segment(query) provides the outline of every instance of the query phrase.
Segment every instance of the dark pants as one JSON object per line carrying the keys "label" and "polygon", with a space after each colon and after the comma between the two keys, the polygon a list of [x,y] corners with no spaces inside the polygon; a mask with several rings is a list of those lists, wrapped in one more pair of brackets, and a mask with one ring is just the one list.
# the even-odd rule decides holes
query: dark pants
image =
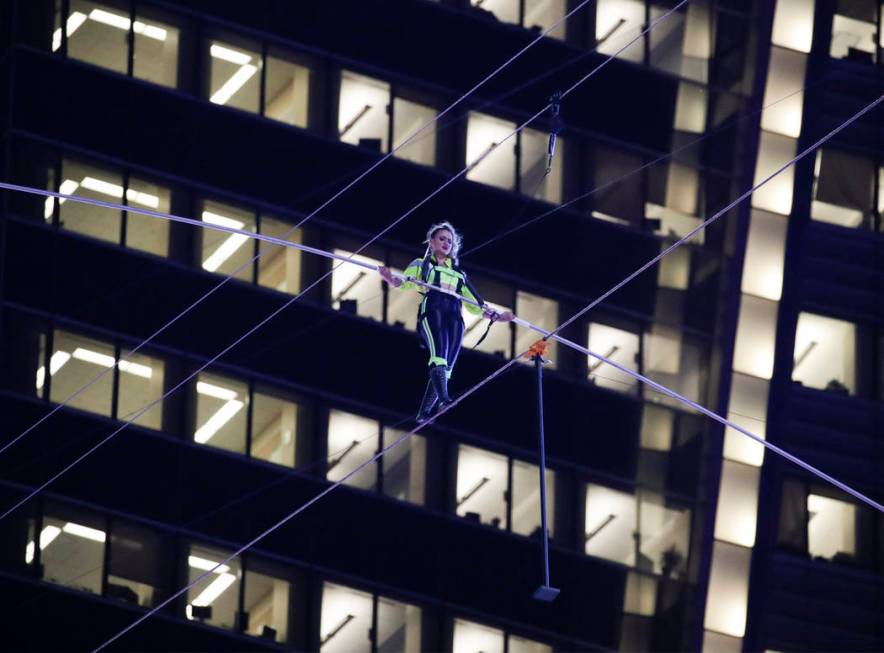
{"label": "dark pants", "polygon": [[428,305],[419,323],[418,330],[430,356],[429,361],[429,366],[447,366],[449,378],[460,350],[464,331],[464,323],[460,313],[459,301],[456,310],[440,310]]}

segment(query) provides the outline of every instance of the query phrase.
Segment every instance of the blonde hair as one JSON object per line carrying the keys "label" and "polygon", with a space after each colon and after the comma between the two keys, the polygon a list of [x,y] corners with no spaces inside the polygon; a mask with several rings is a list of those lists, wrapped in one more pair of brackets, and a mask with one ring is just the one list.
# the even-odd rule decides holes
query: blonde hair
{"label": "blonde hair", "polygon": [[452,235],[452,247],[449,255],[455,265],[458,264],[458,255],[462,245],[462,235],[458,233],[451,223],[447,221],[443,221],[432,225],[427,231],[426,238],[423,242],[427,247],[424,257],[425,258],[431,254],[430,239],[439,231],[443,229],[449,231]]}

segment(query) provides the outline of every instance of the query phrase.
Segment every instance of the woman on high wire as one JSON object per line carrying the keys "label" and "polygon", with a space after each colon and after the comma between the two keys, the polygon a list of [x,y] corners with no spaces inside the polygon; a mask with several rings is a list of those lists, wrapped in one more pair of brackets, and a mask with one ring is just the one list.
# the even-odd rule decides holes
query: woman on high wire
{"label": "woman on high wire", "polygon": [[[418,422],[426,421],[433,415],[437,407],[441,408],[452,401],[448,393],[447,382],[450,377],[461,347],[464,330],[460,299],[450,295],[420,287],[413,283],[393,276],[388,268],[381,266],[379,272],[384,281],[396,288],[405,289],[419,288],[423,298],[419,307],[417,328],[422,344],[429,352],[429,379],[417,418]],[[425,241],[427,248],[424,257],[413,260],[403,273],[405,277],[421,280],[430,285],[449,290],[480,305],[481,309],[470,304],[463,304],[473,314],[481,314],[490,320],[508,322],[515,318],[510,310],[499,313],[487,306],[458,264],[458,255],[463,239],[449,222],[441,222],[430,227]]]}

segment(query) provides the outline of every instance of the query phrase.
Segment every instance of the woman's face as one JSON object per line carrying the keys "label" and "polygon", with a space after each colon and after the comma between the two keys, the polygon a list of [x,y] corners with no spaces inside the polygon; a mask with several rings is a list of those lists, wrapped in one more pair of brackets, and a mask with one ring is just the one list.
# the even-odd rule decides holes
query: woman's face
{"label": "woman's face", "polygon": [[431,252],[436,255],[449,256],[453,245],[453,237],[451,233],[448,229],[438,229],[433,235],[430,240]]}

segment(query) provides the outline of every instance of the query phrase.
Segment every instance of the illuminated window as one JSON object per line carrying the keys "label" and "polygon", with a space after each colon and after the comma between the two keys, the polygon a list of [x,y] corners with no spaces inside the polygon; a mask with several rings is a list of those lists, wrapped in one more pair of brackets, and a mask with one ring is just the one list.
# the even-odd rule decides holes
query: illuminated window
{"label": "illuminated window", "polygon": [[134,52],[133,75],[138,78],[169,87],[177,87],[178,65],[179,29],[162,20],[155,19],[154,15],[160,16],[155,10],[148,6],[142,6],[139,2],[134,26]]}
{"label": "illuminated window", "polygon": [[[123,197],[123,177],[121,173],[116,173],[64,159],[62,165],[59,192],[68,195],[75,195],[98,200],[118,203]],[[121,211],[75,202],[71,202],[61,199],[59,203],[59,225],[64,229],[109,242],[119,243],[122,235]],[[44,214],[48,221],[52,216],[55,200],[47,198]]]}
{"label": "illuminated window", "polygon": [[672,410],[652,404],[645,404],[643,408],[640,442],[643,449],[666,452],[671,451],[674,427],[674,414]]}
{"label": "illuminated window", "polygon": [[209,46],[210,66],[209,99],[212,103],[257,113],[259,109],[261,54],[255,50],[219,41],[212,41]]}
{"label": "illuminated window", "polygon": [[162,360],[139,353],[132,354],[129,350],[124,349],[119,364],[119,382],[117,415],[118,419],[127,421],[146,406],[158,402],[138,417],[133,423],[155,429],[162,429],[163,404],[160,400],[164,391],[164,364]]}
{"label": "illuminated window", "polygon": [[562,174],[565,142],[561,137],[557,138],[553,164],[549,174],[545,174],[548,161],[548,144],[549,134],[532,129],[526,128],[519,134],[520,152],[520,188],[522,193],[556,204],[561,203],[562,189]]}
{"label": "illuminated window", "polygon": [[[704,132],[706,128],[708,91],[705,86],[682,81],[679,84],[676,102],[675,123],[675,129],[686,132],[699,134]],[[689,5],[691,9],[696,5]]]}
{"label": "illuminated window", "polygon": [[[114,347],[108,344],[63,331],[55,330],[53,338],[53,349],[49,363],[49,376],[48,380],[42,356],[37,372],[36,385],[39,393],[48,383],[50,389],[49,400],[60,404],[82,388],[100,373],[114,366],[116,361]],[[68,405],[83,410],[107,416],[111,416],[112,402],[113,372],[108,372],[75,398],[70,399]]]}
{"label": "illuminated window", "polygon": [[[768,132],[762,130],[756,169],[753,184],[757,185],[790,161],[796,154],[797,142],[791,138]],[[792,208],[794,177],[794,167],[790,165],[753,193],[751,202],[753,207],[763,209],[783,215],[790,215]]]}
{"label": "illuminated window", "polygon": [[264,107],[264,115],[275,120],[291,125],[303,128],[308,127],[308,106],[311,69],[283,58],[268,56],[266,72]]}
{"label": "illuminated window", "polygon": [[295,456],[299,419],[299,406],[292,402],[283,400],[269,394],[254,392],[252,400],[251,448],[251,457],[291,467],[295,466]]}
{"label": "illuminated window", "polygon": [[505,140],[516,128],[516,124],[481,113],[470,112],[467,130],[466,163],[470,168],[466,175],[468,179],[512,191],[515,185],[516,156],[515,151],[516,137]]}
{"label": "illuminated window", "polygon": [[[105,519],[61,506],[47,506],[39,538],[39,559],[42,578],[49,582],[96,594],[101,594],[106,534]],[[30,527],[31,535],[25,549],[25,563],[32,564],[37,556],[33,520]]]}
{"label": "illuminated window", "polygon": [[795,138],[800,135],[802,122],[803,92],[807,59],[807,55],[787,48],[772,47],[769,67],[764,96],[764,106],[775,104],[763,110],[761,126],[764,130]]}
{"label": "illuminated window", "polygon": [[755,540],[757,516],[758,490],[760,471],[758,467],[725,460],[723,464],[715,524],[715,536],[718,540],[749,547],[754,546]]}
{"label": "illuminated window", "polygon": [[[66,20],[67,56],[125,74],[128,67],[128,38],[130,27],[129,11],[120,10],[115,7],[83,0],[69,0],[70,13]],[[59,12],[57,12],[55,28],[52,41],[52,51],[58,51],[62,44],[62,37]],[[57,7],[62,6],[61,0],[57,0]],[[140,29],[144,34],[145,25]]]}
{"label": "illuminated window", "polygon": [[743,268],[742,291],[763,298],[777,301],[781,298],[784,267],[784,257],[787,221],[783,216],[759,210],[752,210]]}
{"label": "illuminated window", "polygon": [[[238,279],[249,281],[254,277],[251,262],[255,255],[255,244],[253,239],[241,234],[233,234],[212,229],[200,229],[202,244],[201,265],[204,270],[225,275],[232,275]],[[216,202],[204,201],[201,216],[202,221],[212,225],[254,232],[256,227],[256,219],[254,213]]]}
{"label": "illuminated window", "polygon": [[744,293],[741,298],[741,305],[735,344],[733,370],[763,379],[770,379],[772,374],[778,304],[779,303]]}
{"label": "illuminated window", "polygon": [[741,638],[745,632],[749,583],[749,569],[752,549],[728,543],[716,541],[714,545],[705,616],[705,628],[727,636]]}
{"label": "illuminated window", "polygon": [[838,0],[837,7],[832,26],[832,39],[830,49],[830,56],[839,59],[848,59],[861,62],[874,63],[876,59],[876,45],[875,40],[878,18],[878,0]]}
{"label": "illuminated window", "polygon": [[[291,247],[285,247],[265,242],[259,242],[260,257],[258,261],[258,284],[282,292],[290,294],[297,294],[301,289],[301,251]],[[293,225],[262,215],[259,220],[258,233],[298,244],[303,242],[303,235],[301,229],[293,229]]]}
{"label": "illuminated window", "polygon": [[854,394],[856,390],[856,326],[849,322],[802,312],[799,316],[796,331],[792,378],[806,386],[846,394]]}
{"label": "illuminated window", "polygon": [[[125,246],[163,257],[168,256],[169,238],[169,221],[134,213],[125,213]],[[153,183],[130,176],[125,193],[126,201],[128,205],[140,208],[144,208],[163,213],[169,213],[171,209],[171,194],[170,190]]]}
{"label": "illuminated window", "polygon": [[[641,0],[599,0],[597,5],[596,22],[596,35],[597,49],[601,54],[612,55],[634,38],[640,34],[645,24],[645,3]],[[628,61],[640,63],[644,60],[644,40],[640,38],[617,56]]]}
{"label": "illuminated window", "polygon": [[630,174],[642,165],[643,161],[640,157],[612,148],[596,145],[591,148],[591,163],[594,173],[590,183],[596,188],[605,187],[592,195],[593,210],[591,214],[595,217],[624,224],[638,225],[645,215],[644,196],[641,176]]}
{"label": "illuminated window", "polygon": [[338,115],[338,129],[339,139],[344,142],[369,148],[381,152],[388,151],[390,90],[389,83],[345,71],[341,74],[340,101]]}
{"label": "illuminated window", "polygon": [[813,32],[814,12],[814,0],[777,0],[774,17],[772,39],[773,44],[806,53],[810,52]]}
{"label": "illuminated window", "polygon": [[[239,584],[242,576],[239,559],[234,559],[222,565],[188,590],[187,597],[186,615],[188,619],[227,629],[237,628],[236,616],[239,604]],[[190,584],[204,573],[211,570],[230,554],[218,550],[196,545],[191,545],[188,557],[188,580]]]}
{"label": "illuminated window", "polygon": [[[766,421],[769,386],[769,381],[735,372],[732,376],[732,381],[728,411],[728,420],[746,429],[751,433],[764,439],[766,435]],[[750,465],[761,466],[764,455],[764,446],[729,427],[726,430],[723,456],[727,459]]]}
{"label": "illuminated window", "polygon": [[[598,323],[590,323],[588,335],[588,349],[629,369],[636,370],[638,366],[639,334]],[[621,392],[630,393],[637,392],[638,382],[627,374],[595,358],[588,357],[588,374],[591,381],[596,385]]]}
{"label": "illuminated window", "polygon": [[[333,266],[331,289],[332,293],[331,299],[332,307],[336,309],[354,313],[360,316],[382,321],[383,317],[383,283],[377,273],[359,266],[344,262],[334,261]],[[352,260],[376,266],[382,265],[382,261],[341,249],[335,249],[334,253],[339,256],[352,257]]]}
{"label": "illuminated window", "polygon": [[[530,536],[542,532],[540,501],[539,467],[522,461],[512,460],[512,481],[511,530],[521,535]],[[549,536],[553,536],[554,529],[553,510],[555,495],[555,474],[553,470],[547,469],[545,477],[546,485],[546,498]]]}
{"label": "illuminated window", "polygon": [[[426,465],[426,441],[421,435],[413,434],[390,450],[381,458],[383,479],[383,491],[385,495],[420,505],[424,504]],[[383,446],[387,447],[404,435],[405,431],[384,426],[383,437]]]}
{"label": "illuminated window", "polygon": [[161,537],[143,528],[123,523],[115,520],[110,535],[110,550],[108,568],[107,596],[145,608],[153,607],[161,600],[167,588],[165,560]]}
{"label": "illuminated window", "polygon": [[246,440],[248,389],[245,384],[234,380],[202,372],[197,378],[196,390],[197,402],[196,429],[193,436],[195,442],[243,454],[246,450]]}
{"label": "illuminated window", "polygon": [[[567,13],[566,0],[524,0],[524,15],[522,23],[525,28],[532,29],[546,30]],[[566,34],[567,24],[563,22],[548,34],[549,37],[564,40]]]}
{"label": "illuminated window", "polygon": [[807,533],[808,553],[813,557],[821,557],[827,559],[846,556],[853,557],[856,553],[856,537],[857,509],[855,505],[847,502],[815,494],[807,494]]}
{"label": "illuminated window", "polygon": [[[553,331],[558,324],[558,302],[541,296],[522,291],[517,291],[515,313],[523,319],[547,331]],[[516,354],[520,354],[528,349],[539,337],[539,333],[525,329],[516,329]],[[549,340],[548,358],[553,362],[548,366],[555,369],[558,343],[553,340]],[[523,359],[523,361],[534,364],[529,360]]]}
{"label": "illuminated window", "polygon": [[460,619],[455,618],[452,653],[504,653],[504,635],[503,631]]}
{"label": "illuminated window", "polygon": [[506,516],[507,506],[506,499],[508,467],[506,457],[462,444],[458,448],[456,495],[456,515],[471,517],[484,524],[489,524],[497,528],[506,528]]}
{"label": "illuminated window", "polygon": [[641,492],[638,496],[593,484],[587,484],[585,531],[585,553],[667,577],[680,577],[684,575],[688,558],[691,510],[668,506],[662,495],[650,492]]}
{"label": "illuminated window", "polygon": [[[327,446],[329,455],[326,478],[331,481],[339,481],[377,453],[378,449],[380,427],[377,421],[334,409],[329,412]],[[370,463],[344,483],[349,486],[367,490],[376,488],[377,480],[377,466]]]}
{"label": "illuminated window", "polygon": [[[650,45],[650,61],[652,66],[679,76],[705,83],[708,81],[708,64],[711,53],[711,25],[709,8],[699,4],[690,4],[686,10],[677,12],[655,26],[649,35]],[[652,22],[663,16],[671,7],[664,5],[659,6],[651,5],[650,18]]]}
{"label": "illuminated window", "polygon": [[[425,125],[436,118],[437,112],[434,108],[397,97],[393,102],[393,138],[394,148],[398,147],[417,132]],[[436,159],[436,131],[435,126],[429,126],[417,136],[406,146],[396,151],[395,156],[417,163],[425,165],[435,165]]]}
{"label": "illuminated window", "polygon": [[645,616],[654,616],[656,609],[656,604],[658,580],[654,577],[628,571],[623,609],[624,613]]}
{"label": "illuminated window", "polygon": [[[489,330],[486,338],[480,344],[476,344],[485,332],[489,324],[488,320],[482,316],[469,312],[464,309],[462,313],[465,325],[463,341],[463,348],[474,348],[479,351],[506,357],[510,357],[512,353],[512,325],[505,323],[494,323]],[[476,277],[472,277],[472,281],[481,293],[486,296],[486,304],[498,312],[509,311],[509,307],[487,300],[487,296],[499,288],[484,281],[479,281]],[[504,296],[501,291],[499,295]]]}
{"label": "illuminated window", "polygon": [[[417,315],[423,295],[416,291],[397,291],[389,288],[387,295],[387,323],[405,328],[412,332],[416,330],[417,326]],[[403,270],[392,265],[390,270],[401,274]]]}
{"label": "illuminated window", "polygon": [[372,649],[371,633],[372,625],[372,596],[366,593],[326,582],[323,586],[322,594],[320,636],[320,653],[369,653]]}
{"label": "illuminated window", "polygon": [[376,645],[377,651],[421,651],[421,630],[422,616],[421,609],[416,606],[399,602],[383,597],[378,597],[377,604],[377,641]]}
{"label": "illuminated window", "polygon": [[811,210],[811,217],[816,220],[853,228],[872,225],[873,188],[874,184],[874,165],[871,159],[831,149],[821,149],[816,152],[815,172]]}
{"label": "illuminated window", "polygon": [[269,638],[277,642],[286,642],[288,637],[291,584],[283,579],[266,564],[250,559],[245,574],[245,587],[243,609],[245,622],[243,626],[247,634]]}

